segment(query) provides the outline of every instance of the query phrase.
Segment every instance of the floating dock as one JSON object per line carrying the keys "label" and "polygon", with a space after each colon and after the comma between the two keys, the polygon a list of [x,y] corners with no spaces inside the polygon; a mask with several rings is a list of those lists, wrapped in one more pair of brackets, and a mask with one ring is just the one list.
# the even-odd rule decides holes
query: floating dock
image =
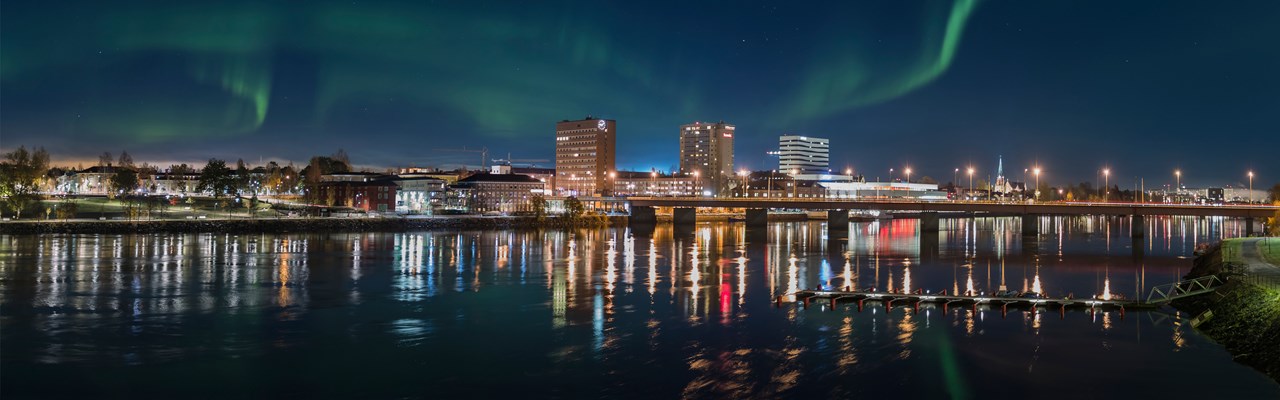
{"label": "floating dock", "polygon": [[[1072,298],[1018,297],[1008,297],[984,295],[949,295],[945,292],[929,293],[919,291],[912,293],[901,293],[877,291],[848,291],[802,290],[795,293],[794,300],[807,307],[816,302],[820,304],[825,303],[834,309],[840,303],[856,303],[858,311],[862,311],[867,304],[884,306],[885,312],[897,306],[908,307],[918,311],[921,306],[942,307],[944,311],[952,307],[961,307],[977,309],[981,306],[988,308],[999,308],[1003,315],[1009,308],[1022,309],[1035,309],[1040,308],[1064,313],[1069,309],[1077,309],[1091,311],[1117,311],[1123,316],[1126,309],[1141,309],[1156,308],[1159,304],[1122,300],[1106,300],[1094,298],[1077,299]],[[781,305],[787,296],[779,296],[776,300],[776,305]]]}

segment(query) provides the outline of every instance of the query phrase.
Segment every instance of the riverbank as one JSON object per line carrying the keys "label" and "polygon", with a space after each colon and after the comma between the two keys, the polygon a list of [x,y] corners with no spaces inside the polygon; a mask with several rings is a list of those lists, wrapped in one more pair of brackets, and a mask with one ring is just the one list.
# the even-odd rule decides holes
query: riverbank
{"label": "riverbank", "polygon": [[557,218],[548,218],[540,221],[533,217],[442,216],[423,218],[297,218],[261,219],[162,220],[126,221],[115,220],[99,221],[94,220],[46,221],[12,221],[0,223],[0,234],[38,234],[59,233],[82,234],[169,233],[280,233],[311,232],[393,232],[423,230],[468,230],[544,228],[557,229],[626,225],[626,217],[615,216],[604,219],[585,218],[573,221]]}
{"label": "riverbank", "polygon": [[[1259,370],[1274,380],[1280,383],[1280,333],[1280,292],[1247,276],[1229,278],[1227,283],[1213,293],[1176,300],[1172,304],[1178,309],[1204,320],[1195,328],[1221,344],[1234,356],[1236,361]],[[1238,261],[1236,250],[1243,244],[1253,244],[1228,241],[1210,248],[1206,253],[1196,258],[1194,266],[1187,278],[1231,272],[1238,269],[1231,264]],[[1270,264],[1248,266],[1252,268],[1277,268]]]}

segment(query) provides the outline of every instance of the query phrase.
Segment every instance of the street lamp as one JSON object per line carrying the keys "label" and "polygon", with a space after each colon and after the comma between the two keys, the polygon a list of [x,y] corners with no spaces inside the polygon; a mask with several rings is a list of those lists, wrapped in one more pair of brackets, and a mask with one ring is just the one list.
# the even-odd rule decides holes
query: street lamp
{"label": "street lamp", "polygon": [[798,184],[798,180],[796,178],[799,172],[798,169],[793,168],[791,171],[791,176],[792,178],[791,185],[793,188],[793,192],[791,197],[796,197],[796,193]]}
{"label": "street lamp", "polygon": [[958,175],[959,168],[955,168],[954,172],[953,173],[953,179],[951,182],[953,190],[955,188]]}
{"label": "street lamp", "polygon": [[1109,193],[1109,168],[1104,168],[1103,173],[1105,181],[1104,194],[1104,203],[1108,201]]}
{"label": "street lamp", "polygon": [[743,197],[749,197],[749,191],[748,180],[749,172],[745,169],[741,169],[738,174],[742,179],[743,186],[742,184],[743,189],[742,193]]}
{"label": "street lamp", "polygon": [[972,167],[968,167],[967,171],[969,179],[968,191],[972,192],[973,188],[973,175],[975,171],[976,170]]}
{"label": "street lamp", "polygon": [[1248,174],[1249,182],[1249,203],[1253,205],[1254,201],[1252,196],[1253,184],[1253,179],[1254,175],[1252,171],[1248,171],[1247,176]]}
{"label": "street lamp", "polygon": [[[1180,170],[1175,170],[1176,183],[1175,186],[1175,194],[1181,193],[1180,192],[1180,178],[1181,174]],[[1177,196],[1175,196],[1176,200]]]}
{"label": "street lamp", "polygon": [[656,194],[657,187],[656,184],[656,180],[657,174],[656,170],[651,170],[651,179],[650,194]]}
{"label": "street lamp", "polygon": [[695,179],[695,183],[694,187],[697,192],[695,194],[695,198],[701,196],[702,188],[700,182],[700,171],[695,170],[693,173]]}
{"label": "street lamp", "polygon": [[910,176],[912,171],[910,167],[904,169],[904,172],[906,176],[906,183],[910,183]]}
{"label": "street lamp", "polygon": [[1033,172],[1036,178],[1036,187],[1034,192],[1035,200],[1038,201],[1039,188],[1039,184],[1040,180],[1039,179],[1041,171],[1040,167],[1036,167]]}

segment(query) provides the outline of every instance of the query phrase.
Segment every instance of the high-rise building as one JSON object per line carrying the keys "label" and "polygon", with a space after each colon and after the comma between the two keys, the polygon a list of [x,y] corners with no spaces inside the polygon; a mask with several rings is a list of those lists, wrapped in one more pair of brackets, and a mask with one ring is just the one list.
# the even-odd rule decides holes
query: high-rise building
{"label": "high-rise building", "polygon": [[779,139],[779,172],[790,174],[809,175],[830,174],[829,159],[829,139],[792,135],[782,135]]}
{"label": "high-rise building", "polygon": [[698,122],[680,126],[680,170],[685,173],[697,175],[701,187],[715,195],[726,189],[724,185],[732,180],[734,163],[733,142],[735,126],[721,121],[717,123],[706,123]]}
{"label": "high-rise building", "polygon": [[615,120],[597,119],[590,116],[582,120],[571,121],[565,120],[556,124],[556,168],[555,183],[556,193],[561,195],[588,196],[609,195],[611,191],[610,173],[616,171],[615,162],[616,140],[616,124]]}

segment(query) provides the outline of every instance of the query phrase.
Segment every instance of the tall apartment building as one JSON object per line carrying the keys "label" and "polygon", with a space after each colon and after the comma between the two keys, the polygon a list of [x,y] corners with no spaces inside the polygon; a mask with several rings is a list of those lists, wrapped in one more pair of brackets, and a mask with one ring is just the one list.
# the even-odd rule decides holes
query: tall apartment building
{"label": "tall apartment building", "polygon": [[779,172],[796,175],[830,174],[829,159],[829,139],[792,135],[782,135],[779,139]]}
{"label": "tall apartment building", "polygon": [[609,173],[616,171],[615,163],[616,141],[616,124],[615,120],[597,119],[590,116],[582,120],[571,121],[565,120],[556,124],[556,169],[555,181],[556,195],[592,196],[609,195],[612,189]]}
{"label": "tall apartment building", "polygon": [[717,123],[706,123],[698,122],[680,126],[680,170],[684,173],[698,175],[701,186],[715,195],[726,189],[724,185],[732,180],[734,161],[733,145],[735,126],[721,121]]}

